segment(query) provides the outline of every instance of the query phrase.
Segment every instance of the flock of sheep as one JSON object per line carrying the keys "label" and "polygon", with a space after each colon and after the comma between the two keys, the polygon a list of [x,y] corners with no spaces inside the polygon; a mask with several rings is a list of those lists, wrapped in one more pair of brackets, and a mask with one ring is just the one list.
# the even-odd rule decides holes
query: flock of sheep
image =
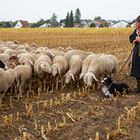
{"label": "flock of sheep", "polygon": [[91,52],[87,52],[70,48],[65,49],[60,47],[56,49],[54,48],[49,49],[48,47],[39,47],[33,42],[32,45],[24,44],[20,44],[16,41],[12,42],[13,41],[2,42],[1,40],[0,45],[0,60],[6,65],[5,69],[0,68],[0,78],[1,76],[0,85],[0,92],[2,97],[8,92],[20,94],[24,93],[25,89],[31,91],[35,86],[42,91],[53,84],[59,88],[59,82],[61,83],[61,87],[65,88],[64,87],[71,83],[73,84],[78,82],[82,85],[89,87],[95,86],[95,88],[98,88],[98,84],[100,81],[100,79],[109,74],[113,74],[116,75],[118,67],[118,61],[116,57],[112,55],[102,54],[95,54]]}

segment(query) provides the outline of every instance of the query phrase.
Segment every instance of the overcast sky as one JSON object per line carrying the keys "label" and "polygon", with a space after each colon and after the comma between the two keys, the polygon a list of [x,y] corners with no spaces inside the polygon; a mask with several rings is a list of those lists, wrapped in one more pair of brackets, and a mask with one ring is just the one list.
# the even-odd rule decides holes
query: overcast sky
{"label": "overcast sky", "polygon": [[57,15],[59,20],[60,19],[65,18],[67,11],[74,10],[74,12],[76,8],[80,8],[82,16],[82,18],[89,18],[93,19],[96,16],[100,15],[102,18],[107,19],[116,19],[114,20],[123,19],[130,20],[136,18],[139,14],[140,16],[140,0],[0,0],[0,20],[16,20],[20,19],[27,20],[31,22],[33,21],[37,21],[42,18],[45,19],[49,19],[54,11]]}

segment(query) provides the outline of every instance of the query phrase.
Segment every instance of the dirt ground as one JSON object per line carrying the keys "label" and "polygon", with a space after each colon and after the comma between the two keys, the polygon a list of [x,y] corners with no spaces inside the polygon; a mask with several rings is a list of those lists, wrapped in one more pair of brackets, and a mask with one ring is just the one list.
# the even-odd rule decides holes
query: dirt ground
{"label": "dirt ground", "polygon": [[[107,135],[110,134],[108,140],[140,140],[140,110],[136,109],[136,115],[135,119],[127,123],[121,121],[121,129],[126,133],[118,135],[113,135],[117,128],[118,123],[117,122],[119,116],[123,115],[125,120],[127,117],[127,110],[131,109],[132,107],[137,105],[140,100],[140,93],[136,95],[132,92],[128,95],[118,96],[112,99],[104,99],[101,93],[100,88],[98,91],[90,90],[83,90],[81,86],[78,90],[78,88],[74,87],[66,87],[65,89],[51,92],[51,90],[38,94],[36,91],[31,93],[26,92],[23,97],[18,99],[14,97],[7,96],[5,101],[0,107],[0,140],[14,140],[18,139],[24,135],[27,139],[40,140],[95,140],[93,139],[100,140],[107,140]],[[94,40],[94,36],[87,35],[83,43],[82,41],[84,37],[79,36],[80,43],[77,40],[70,45],[74,45],[74,48],[85,50],[92,51],[96,53],[108,53],[113,54],[117,56],[119,60],[120,68],[124,63],[132,47],[129,43],[127,38],[129,33],[120,35],[119,33],[115,36],[108,35],[110,39],[105,36],[101,36],[101,40]],[[117,82],[125,82],[132,88],[134,88],[136,84],[134,78],[128,76],[128,69],[127,66],[119,76]],[[74,40],[73,36],[67,36],[65,37],[71,41]],[[96,137],[98,131],[99,135],[99,139]],[[54,37],[56,40],[58,39]]]}
{"label": "dirt ground", "polygon": [[[96,132],[99,132],[101,140],[106,140],[107,130],[110,134],[117,129],[117,118],[122,114],[126,114],[125,107],[130,108],[136,105],[140,99],[140,95],[126,95],[114,98],[115,99],[103,99],[102,95],[101,95],[100,91],[96,92],[90,91],[77,91],[77,89],[72,89],[73,91],[67,89],[64,91],[49,93],[41,93],[41,95],[30,93],[30,97],[25,96],[18,100],[13,98],[11,104],[8,96],[8,99],[1,108],[0,127],[0,140],[12,140],[18,136],[22,136],[22,133],[20,133],[19,129],[24,129],[37,140],[43,140],[41,133],[41,126],[45,127],[44,128],[44,133],[48,140],[85,140],[90,138],[95,139]],[[126,127],[122,126],[129,135],[128,136],[124,136],[112,138],[118,140],[138,140],[140,135],[140,130],[139,132],[140,126],[139,122],[140,120],[140,112],[137,112],[135,121],[131,125]],[[32,109],[31,116],[27,116],[27,111],[24,105],[28,105],[33,104]],[[50,105],[50,99],[53,99],[53,103],[54,104]],[[13,114],[12,119],[8,119],[10,114]],[[7,121],[5,118],[6,114],[8,117]],[[70,98],[66,97],[70,95]],[[51,124],[48,126],[48,122]],[[69,113],[70,117],[67,115]]]}

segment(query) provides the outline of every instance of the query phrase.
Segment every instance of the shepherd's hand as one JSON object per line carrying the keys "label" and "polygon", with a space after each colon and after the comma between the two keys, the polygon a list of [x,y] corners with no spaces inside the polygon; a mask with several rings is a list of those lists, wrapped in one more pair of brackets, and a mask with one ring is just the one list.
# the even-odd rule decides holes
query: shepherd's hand
{"label": "shepherd's hand", "polygon": [[140,36],[136,37],[136,41],[139,42],[140,42],[140,37],[138,37]]}

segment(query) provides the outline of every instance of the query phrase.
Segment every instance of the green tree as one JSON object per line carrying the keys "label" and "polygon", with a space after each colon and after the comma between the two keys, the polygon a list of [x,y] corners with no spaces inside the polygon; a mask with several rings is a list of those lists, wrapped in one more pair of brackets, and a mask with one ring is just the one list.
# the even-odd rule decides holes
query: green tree
{"label": "green tree", "polygon": [[65,27],[70,27],[70,16],[68,11],[65,21]]}
{"label": "green tree", "polygon": [[90,28],[95,28],[96,26],[96,24],[95,23],[91,23],[90,26]]}
{"label": "green tree", "polygon": [[54,12],[50,20],[50,21],[53,27],[57,27],[58,25],[57,16]]}
{"label": "green tree", "polygon": [[4,27],[7,28],[11,28],[11,22],[8,21],[4,23]]}
{"label": "green tree", "polygon": [[81,13],[79,8],[77,8],[75,14],[75,22],[79,24],[81,23]]}
{"label": "green tree", "polygon": [[31,26],[32,28],[39,27],[43,24],[45,23],[44,19],[41,19],[35,23],[32,23]]}
{"label": "green tree", "polygon": [[69,18],[70,22],[69,20],[70,26],[70,27],[74,27],[74,22],[73,11],[71,11],[70,14],[70,20]]}
{"label": "green tree", "polygon": [[99,20],[103,19],[99,16],[95,17],[95,20]]}

